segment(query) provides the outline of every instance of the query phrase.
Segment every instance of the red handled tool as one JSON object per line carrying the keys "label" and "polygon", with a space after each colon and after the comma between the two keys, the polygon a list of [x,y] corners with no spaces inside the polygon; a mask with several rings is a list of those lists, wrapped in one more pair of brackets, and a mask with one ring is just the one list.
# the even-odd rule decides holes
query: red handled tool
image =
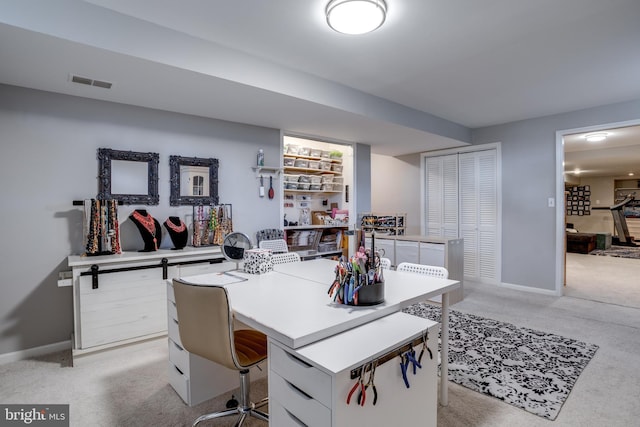
{"label": "red handled tool", "polygon": [[269,199],[273,199],[274,197],[274,193],[272,176],[270,176],[270,187],[268,191],[268,195]]}
{"label": "red handled tool", "polygon": [[347,405],[351,403],[350,402],[352,396],[356,390],[360,389],[360,393],[362,397],[362,402],[360,403],[360,398],[358,398],[358,402],[363,406],[366,395],[364,383],[363,379],[364,371],[364,367],[361,369],[359,378],[352,388],[349,393],[346,401]]}

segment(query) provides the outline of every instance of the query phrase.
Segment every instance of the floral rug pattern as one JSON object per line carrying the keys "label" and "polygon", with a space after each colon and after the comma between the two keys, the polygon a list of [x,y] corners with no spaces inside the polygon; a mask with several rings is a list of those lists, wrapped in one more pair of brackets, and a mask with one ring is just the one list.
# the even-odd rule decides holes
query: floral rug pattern
{"label": "floral rug pattern", "polygon": [[[449,355],[449,379],[454,382],[470,389],[492,396],[537,415],[551,420],[555,419],[579,376],[596,352],[599,346],[552,334],[520,327],[507,323],[450,310]],[[422,303],[405,308],[404,312],[440,322],[441,315],[440,307]]]}

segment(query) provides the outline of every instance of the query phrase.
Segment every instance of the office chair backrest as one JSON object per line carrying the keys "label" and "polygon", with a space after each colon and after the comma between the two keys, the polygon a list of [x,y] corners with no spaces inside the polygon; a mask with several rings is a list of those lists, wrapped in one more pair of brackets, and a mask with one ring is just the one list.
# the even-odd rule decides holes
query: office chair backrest
{"label": "office chair backrest", "polygon": [[279,264],[289,263],[296,262],[301,262],[301,259],[299,254],[295,252],[289,252],[285,253],[275,254],[272,257],[272,262],[274,265]]}
{"label": "office chair backrest", "polygon": [[177,312],[180,339],[185,349],[190,352],[220,364],[231,369],[240,369],[233,344],[233,319],[229,304],[227,290],[221,286],[201,286],[188,283],[174,278],[173,283]]}
{"label": "office chair backrest", "polygon": [[288,247],[286,241],[283,239],[275,239],[273,240],[261,240],[259,243],[259,248],[264,249],[270,249],[275,254],[280,253],[284,253],[288,252]]}
{"label": "office chair backrest", "polygon": [[430,276],[444,279],[448,279],[448,270],[443,267],[426,265],[418,264],[403,262],[397,266],[396,271],[403,271],[416,273]]}

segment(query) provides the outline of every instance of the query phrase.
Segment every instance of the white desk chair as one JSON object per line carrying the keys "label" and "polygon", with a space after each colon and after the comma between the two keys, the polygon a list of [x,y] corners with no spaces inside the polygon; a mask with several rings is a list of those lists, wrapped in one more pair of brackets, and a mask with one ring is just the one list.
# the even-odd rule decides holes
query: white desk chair
{"label": "white desk chair", "polygon": [[380,260],[380,264],[383,269],[391,269],[391,260],[388,258],[381,257]]}
{"label": "white desk chair", "polygon": [[283,239],[276,239],[272,240],[261,240],[259,243],[259,249],[268,249],[272,250],[274,254],[283,253],[287,253],[288,249],[286,241]]}
{"label": "white desk chair", "polygon": [[396,271],[402,271],[415,273],[444,279],[448,279],[448,270],[444,267],[426,265],[403,262],[397,266]]}
{"label": "white desk chair", "polygon": [[295,252],[289,252],[285,253],[273,254],[272,259],[273,265],[280,264],[298,262],[302,262],[299,254]]}

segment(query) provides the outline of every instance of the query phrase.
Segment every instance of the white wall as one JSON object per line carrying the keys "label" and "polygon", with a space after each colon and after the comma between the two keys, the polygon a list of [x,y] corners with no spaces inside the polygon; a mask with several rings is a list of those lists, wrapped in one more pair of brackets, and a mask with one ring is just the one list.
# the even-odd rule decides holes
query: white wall
{"label": "white wall", "polygon": [[[202,118],[0,85],[0,137],[2,152],[0,159],[0,237],[0,263],[2,274],[0,287],[0,354],[7,353],[68,340],[72,331],[72,288],[57,288],[57,272],[67,269],[67,255],[82,253],[82,210],[72,205],[72,201],[97,196],[97,148],[105,148],[160,153],[159,182],[160,205],[146,207],[161,223],[170,215],[186,216],[191,213],[191,207],[169,207],[169,155],[219,158],[219,193],[221,202],[233,204],[234,230],[247,232],[254,240],[257,229],[280,227],[280,199],[258,198],[258,181],[250,166],[255,166],[257,149],[265,149],[266,164],[280,164],[281,135],[278,130]],[[119,209],[124,249],[138,250],[143,247],[140,236],[127,218],[136,206],[123,206]],[[163,246],[171,246],[167,235],[163,240]]]}
{"label": "white wall", "polygon": [[371,159],[372,181],[371,201],[372,211],[382,213],[407,213],[406,234],[411,235],[416,235],[421,233],[420,215],[421,209],[420,154],[415,154],[396,157],[372,154]]}

